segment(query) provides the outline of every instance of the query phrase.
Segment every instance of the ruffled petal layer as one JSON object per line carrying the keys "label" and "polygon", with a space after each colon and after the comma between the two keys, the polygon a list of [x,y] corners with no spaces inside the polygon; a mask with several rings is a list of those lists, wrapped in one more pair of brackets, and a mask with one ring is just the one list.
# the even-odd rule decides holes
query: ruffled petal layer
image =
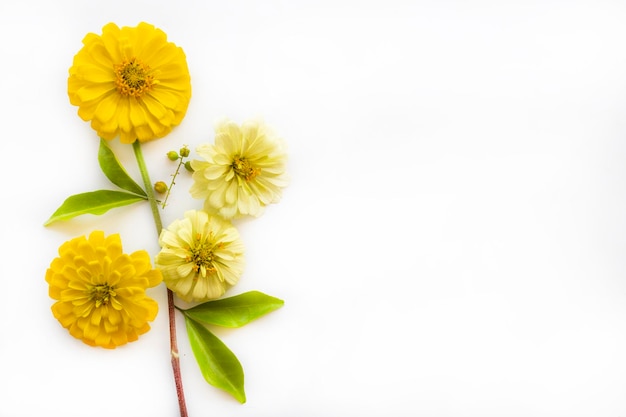
{"label": "ruffled petal layer", "polygon": [[185,213],[184,219],[176,220],[161,233],[159,240],[162,249],[156,257],[155,264],[161,270],[166,286],[186,302],[201,302],[221,297],[229,287],[237,283],[244,270],[244,247],[237,230],[230,222],[201,210],[191,210]]}
{"label": "ruffled petal layer", "polygon": [[59,249],[59,256],[52,261],[46,273],[45,278],[49,285],[49,296],[57,301],[51,307],[54,316],[72,335],[89,345],[107,348],[113,348],[135,340],[150,329],[148,322],[155,319],[158,309],[158,304],[146,295],[145,289],[158,285],[162,280],[161,271],[152,268],[149,255],[144,251],[137,251],[130,255],[123,254],[120,237],[116,234],[105,237],[103,231],[94,231],[87,237],[78,237],[64,243]]}
{"label": "ruffled petal layer", "polygon": [[[190,163],[194,171],[193,178],[194,182],[190,190],[192,197],[206,200],[203,209],[228,219],[250,215],[257,217],[264,212],[265,206],[280,201],[283,189],[288,183],[286,172],[287,157],[283,143],[273,135],[264,123],[256,121],[249,121],[240,126],[229,120],[224,120],[215,128],[215,143],[198,146],[197,153],[203,160],[195,160]],[[247,171],[240,167],[245,166]]]}

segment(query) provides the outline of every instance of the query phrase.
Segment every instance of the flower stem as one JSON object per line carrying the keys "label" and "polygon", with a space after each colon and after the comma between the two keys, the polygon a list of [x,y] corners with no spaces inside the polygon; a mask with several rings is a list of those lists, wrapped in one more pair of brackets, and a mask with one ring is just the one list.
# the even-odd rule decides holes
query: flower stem
{"label": "flower stem", "polygon": [[180,169],[184,162],[184,158],[185,157],[181,156],[179,158],[179,162],[175,172],[172,176],[172,180],[167,190],[167,192],[161,206],[164,210],[165,209],[167,201],[170,195],[171,191],[171,190],[175,184],[175,182],[176,178],[179,173]]}
{"label": "flower stem", "polygon": [[[170,337],[171,361],[181,417],[188,417],[185,400],[180,369],[180,365],[176,335],[175,308],[172,291],[167,288],[168,310]],[[141,148],[140,142],[137,139],[133,144],[133,148],[150,205],[154,220],[158,237],[163,227],[158,206],[149,176]]]}

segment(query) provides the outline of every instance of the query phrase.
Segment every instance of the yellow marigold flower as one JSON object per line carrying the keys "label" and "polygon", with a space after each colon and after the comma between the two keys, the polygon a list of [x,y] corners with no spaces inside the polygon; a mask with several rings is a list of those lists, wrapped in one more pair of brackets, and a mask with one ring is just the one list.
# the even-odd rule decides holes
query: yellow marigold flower
{"label": "yellow marigold flower", "polygon": [[105,238],[103,231],[93,231],[88,238],[78,237],[64,243],[59,249],[59,257],[55,258],[48,269],[45,278],[49,285],[49,296],[58,301],[52,305],[52,311],[63,327],[67,328],[71,335],[81,340],[88,345],[112,348],[137,340],[139,336],[151,328],[147,322],[155,319],[159,305],[145,294],[146,288],[158,285],[163,280],[160,271],[151,268],[150,255],[145,251],[137,251],[129,255],[123,253],[120,237],[117,233]]}
{"label": "yellow marigold flower", "polygon": [[68,92],[71,104],[78,106],[78,114],[84,121],[89,121],[100,137],[109,140],[119,136],[122,143],[132,143],[137,139],[142,142],[163,137],[181,122],[186,113],[191,96],[190,77],[184,52],[181,48],[168,41],[164,32],[147,23],[141,23],[136,27],[119,27],[112,22],[103,27],[102,36],[90,32],[83,40],[84,47],[75,55],[72,66],[69,71]]}
{"label": "yellow marigold flower", "polygon": [[283,144],[269,129],[264,123],[253,121],[244,123],[241,127],[230,121],[224,121],[216,127],[215,145],[208,144],[199,146],[196,152],[206,161],[194,160],[190,162],[194,172],[193,177],[194,183],[190,191],[194,198],[205,199],[205,210],[218,214],[225,218],[234,218],[246,215],[259,216],[267,204],[279,202],[283,187],[287,186],[286,163],[287,157]]}
{"label": "yellow marigold flower", "polygon": [[159,240],[162,249],[156,258],[155,264],[162,272],[165,284],[182,299],[188,302],[209,300],[221,297],[229,287],[237,283],[244,269],[244,247],[237,230],[229,221],[211,215],[204,211],[190,210],[185,213],[185,218],[176,220],[166,229],[162,231]]}

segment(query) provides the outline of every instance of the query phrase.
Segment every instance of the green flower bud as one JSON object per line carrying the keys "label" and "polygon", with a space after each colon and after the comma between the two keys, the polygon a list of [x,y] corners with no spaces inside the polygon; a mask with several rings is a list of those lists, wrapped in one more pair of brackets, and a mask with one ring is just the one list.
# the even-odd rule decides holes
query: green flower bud
{"label": "green flower bud", "polygon": [[168,187],[163,181],[159,181],[154,184],[154,188],[157,193],[163,194],[167,192],[168,188]]}
{"label": "green flower bud", "polygon": [[176,161],[179,157],[178,153],[174,151],[169,151],[167,154],[168,159],[170,159],[172,161]]}
{"label": "green flower bud", "polygon": [[194,172],[194,170],[191,165],[191,161],[186,161],[184,165],[187,171],[192,172]]}
{"label": "green flower bud", "polygon": [[188,157],[190,153],[190,150],[186,147],[182,147],[179,152],[182,157]]}

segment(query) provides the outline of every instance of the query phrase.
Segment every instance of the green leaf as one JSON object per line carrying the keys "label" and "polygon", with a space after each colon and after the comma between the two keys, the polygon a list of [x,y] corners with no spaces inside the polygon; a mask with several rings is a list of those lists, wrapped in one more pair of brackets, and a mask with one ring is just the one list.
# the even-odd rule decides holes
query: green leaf
{"label": "green leaf", "polygon": [[118,160],[113,152],[104,139],[100,138],[100,146],[98,154],[98,161],[103,172],[112,183],[125,190],[143,196],[147,196],[146,192],[130,177]]}
{"label": "green leaf", "polygon": [[185,316],[202,323],[228,327],[240,327],[258,318],[283,306],[284,301],[257,291],[251,291],[239,295],[227,298],[206,302],[187,310],[181,310]]}
{"label": "green leaf", "polygon": [[102,190],[89,192],[73,195],[67,198],[63,203],[44,224],[45,227],[59,220],[67,220],[83,214],[89,214],[100,215],[113,208],[128,205],[140,201],[146,200],[146,198],[137,195],[119,191]]}
{"label": "green leaf", "polygon": [[245,403],[246,399],[244,388],[244,375],[242,366],[232,351],[218,338],[201,324],[185,316],[185,321],[190,344],[201,371],[205,379],[208,383],[229,393],[241,403]]}

